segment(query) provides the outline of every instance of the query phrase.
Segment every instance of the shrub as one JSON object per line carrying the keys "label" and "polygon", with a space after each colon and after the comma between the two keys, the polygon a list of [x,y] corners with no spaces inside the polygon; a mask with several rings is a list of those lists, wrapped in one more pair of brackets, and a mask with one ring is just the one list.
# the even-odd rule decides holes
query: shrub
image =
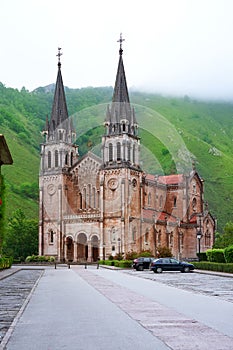
{"label": "shrub", "polygon": [[0,270],[3,269],[10,268],[12,266],[13,258],[11,257],[0,257]]}
{"label": "shrub", "polygon": [[123,254],[122,253],[118,253],[117,255],[116,253],[115,260],[120,260],[118,261],[123,260]]}
{"label": "shrub", "polygon": [[233,263],[233,245],[230,246],[225,248],[224,251],[224,256],[227,263]]}
{"label": "shrub", "polygon": [[206,251],[206,253],[208,261],[212,262],[225,263],[226,261],[224,255],[224,249],[210,249]]}
{"label": "shrub", "polygon": [[132,266],[132,261],[130,260],[121,260],[123,261],[119,261],[119,267],[124,268],[131,268]]}
{"label": "shrub", "polygon": [[126,260],[133,260],[137,258],[138,257],[138,253],[134,251],[131,250],[130,252],[126,253],[126,257],[125,255]]}
{"label": "shrub", "polygon": [[169,248],[165,246],[160,246],[162,247],[158,247],[157,250],[157,255],[159,258],[168,257],[172,257],[172,253],[170,249]]}
{"label": "shrub", "polygon": [[206,252],[200,252],[202,253],[197,253],[197,254],[199,261],[207,261],[207,256]]}
{"label": "shrub", "polygon": [[142,250],[138,256],[143,257],[149,257],[153,256],[152,252],[149,250],[143,250],[143,252]]}

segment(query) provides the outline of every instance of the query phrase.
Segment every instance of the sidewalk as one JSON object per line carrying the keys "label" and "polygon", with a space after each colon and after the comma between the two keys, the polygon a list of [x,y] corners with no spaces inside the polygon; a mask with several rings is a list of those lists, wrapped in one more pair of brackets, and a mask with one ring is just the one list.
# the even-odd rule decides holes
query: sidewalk
{"label": "sidewalk", "polygon": [[137,349],[152,350],[156,349],[163,350],[170,349],[166,345],[144,328],[96,290],[92,287],[73,270],[62,267],[57,269],[51,268],[46,268],[26,308],[15,326],[11,331],[8,343],[0,349],[15,350],[58,350],[62,349],[73,350],[87,350],[122,349],[133,350]]}

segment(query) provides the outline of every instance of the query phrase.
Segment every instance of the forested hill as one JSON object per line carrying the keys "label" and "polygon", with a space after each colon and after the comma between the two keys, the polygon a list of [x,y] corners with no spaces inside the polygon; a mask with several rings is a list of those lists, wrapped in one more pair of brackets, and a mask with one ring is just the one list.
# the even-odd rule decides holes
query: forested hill
{"label": "forested hill", "polygon": [[[168,97],[131,91],[130,95],[132,104],[134,104],[139,125],[142,148],[142,168],[152,173],[173,173],[177,170],[178,160],[174,156],[171,145],[177,140],[183,144],[187,152],[195,162],[199,175],[205,179],[205,198],[209,203],[209,207],[213,215],[217,218],[220,232],[227,221],[233,221],[233,104],[220,102],[206,102],[194,100],[186,96],[182,98]],[[0,83],[0,133],[4,134],[13,158],[14,164],[10,166],[3,166],[2,171],[6,184],[7,216],[11,216],[15,209],[21,208],[29,218],[38,218],[38,179],[40,156],[40,144],[43,140],[41,133],[44,127],[46,116],[50,116],[53,98],[54,85],[36,89],[32,92],[28,92],[24,88],[20,91],[6,87]],[[95,88],[90,87],[79,89],[72,89],[66,88],[66,95],[69,114],[75,116],[75,122],[78,137],[77,142],[80,147],[80,155],[91,149],[98,153],[100,149],[101,138],[106,107],[112,96],[113,87],[105,87]]]}

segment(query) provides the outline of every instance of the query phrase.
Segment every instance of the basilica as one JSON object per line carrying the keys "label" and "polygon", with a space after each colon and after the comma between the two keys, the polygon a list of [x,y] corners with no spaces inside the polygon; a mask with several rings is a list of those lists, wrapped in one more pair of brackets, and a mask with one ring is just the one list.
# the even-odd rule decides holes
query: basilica
{"label": "basilica", "polygon": [[175,258],[182,259],[197,259],[197,252],[203,252],[211,248],[214,242],[215,222],[204,200],[204,182],[194,167],[189,173],[165,175],[150,174],[141,169],[139,127],[137,117],[129,97],[123,61],[122,39],[120,40],[119,59],[112,101],[106,109],[106,115],[102,117],[105,128],[101,148],[102,152],[101,157],[89,152],[80,159],[76,143],[76,132],[72,119],[68,114],[65,92],[61,73],[60,48],[58,54],[58,70],[51,116],[46,122],[44,133],[45,139],[41,146],[41,161],[39,177],[39,255],[55,256],[57,261],[90,262],[108,258],[120,254],[124,256],[128,253],[150,251],[153,256],[157,256],[160,247],[168,247]]}

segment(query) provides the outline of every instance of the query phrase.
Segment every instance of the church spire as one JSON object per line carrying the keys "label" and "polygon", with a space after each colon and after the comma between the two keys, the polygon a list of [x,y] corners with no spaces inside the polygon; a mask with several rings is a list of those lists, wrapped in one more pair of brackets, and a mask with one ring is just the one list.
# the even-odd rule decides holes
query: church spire
{"label": "church spire", "polygon": [[112,102],[116,103],[123,102],[130,103],[129,98],[127,84],[126,79],[123,62],[123,55],[122,42],[126,40],[124,39],[122,39],[122,34],[120,34],[120,39],[117,41],[120,42],[119,57],[118,69],[117,72],[115,84],[113,98],[112,97]]}
{"label": "church spire", "polygon": [[116,135],[126,133],[133,136],[137,136],[137,123],[135,118],[133,109],[131,108],[126,78],[123,61],[123,53],[122,44],[125,39],[122,38],[122,34],[120,34],[120,38],[118,41],[120,44],[119,55],[119,59],[117,72],[114,89],[112,101],[110,108],[107,109],[107,113],[105,121],[105,125],[107,128],[107,134]]}
{"label": "church spire", "polygon": [[50,137],[52,132],[53,134],[57,128],[61,126],[62,128],[64,128],[63,124],[65,124],[67,119],[68,119],[68,113],[66,101],[64,88],[61,71],[61,63],[60,59],[62,54],[61,52],[61,48],[58,48],[58,55],[57,53],[58,61],[58,70],[56,83],[54,97],[52,111],[49,127],[49,135]]}

